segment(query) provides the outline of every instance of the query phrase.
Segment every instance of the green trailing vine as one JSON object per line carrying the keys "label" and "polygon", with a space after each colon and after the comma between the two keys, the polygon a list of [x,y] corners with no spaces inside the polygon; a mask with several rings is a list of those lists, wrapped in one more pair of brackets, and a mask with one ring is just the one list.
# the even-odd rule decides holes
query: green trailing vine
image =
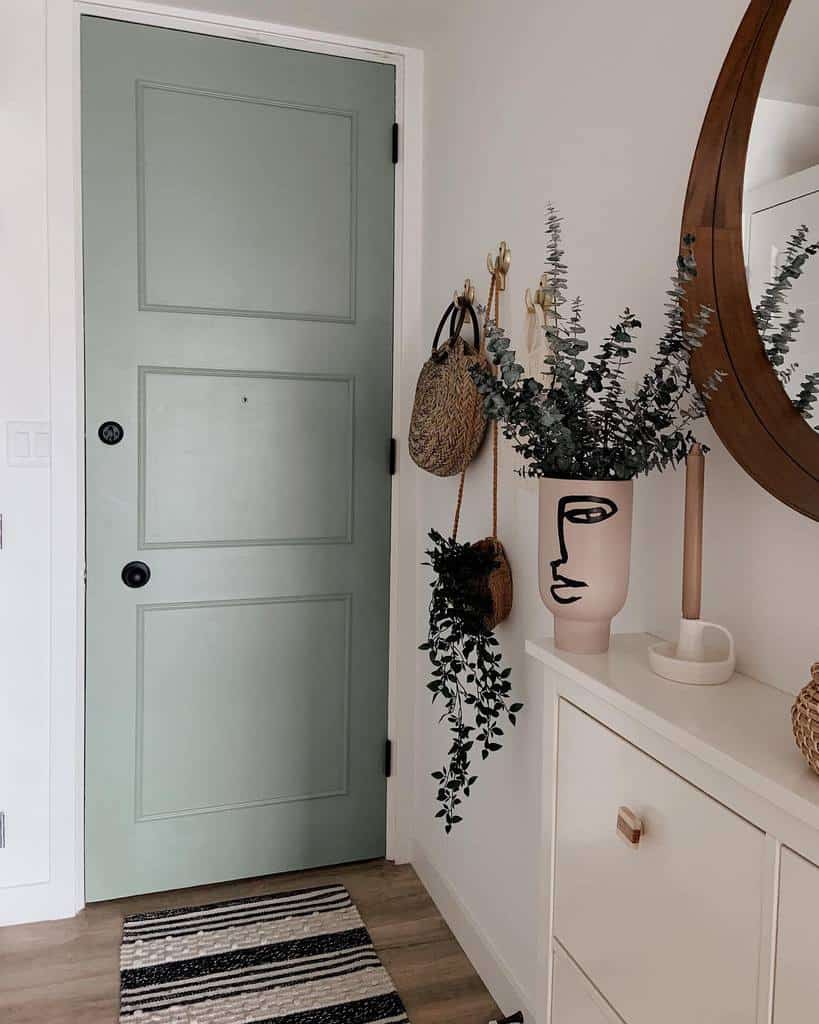
{"label": "green trailing vine", "polygon": [[636,352],[636,337],[642,322],[627,307],[605,337],[597,355],[588,358],[581,299],[567,299],[568,271],[562,246],[561,218],[551,204],[546,215],[546,258],[548,309],[545,330],[547,353],[544,361],[549,383],[525,375],[506,334],[490,321],[486,347],[499,372],[497,376],[477,366],[472,372],[489,417],[496,420],[525,462],[525,476],[578,479],[625,480],[683,462],[695,441],[690,425],[705,413],[705,403],[724,375],[717,372],[698,393],[691,376],[690,357],[702,342],[712,310],[704,306],[691,313],[687,307],[686,285],[697,275],[692,236],[686,237],[667,296],[664,333],[660,338],[651,370],[631,390],[626,383],[626,370]]}
{"label": "green trailing vine", "polygon": [[[800,308],[790,310],[787,306],[787,297],[794,283],[802,274],[808,261],[819,252],[819,243],[808,242],[809,228],[802,224],[791,236],[785,248],[782,263],[773,280],[768,283],[754,312],[766,355],[783,387],[794,381],[799,364],[789,361],[792,347],[805,320],[805,311]],[[792,404],[803,418],[809,421],[813,418],[819,395],[819,370],[804,373],[797,395],[791,397]]]}
{"label": "green trailing vine", "polygon": [[443,706],[441,721],[446,721],[451,740],[446,762],[441,769],[431,773],[437,784],[437,818],[443,818],[446,834],[462,819],[458,809],[478,779],[472,771],[473,751],[479,750],[482,761],[501,748],[504,734],[502,723],[515,724],[517,715],[524,705],[510,700],[510,669],[503,666],[498,640],[485,624],[493,605],[488,588],[480,585],[498,565],[489,549],[457,542],[433,530],[428,535],[433,546],[426,552],[433,572],[428,641],[419,648],[427,652],[432,666],[431,681],[426,685],[432,693],[433,704],[440,701]]}

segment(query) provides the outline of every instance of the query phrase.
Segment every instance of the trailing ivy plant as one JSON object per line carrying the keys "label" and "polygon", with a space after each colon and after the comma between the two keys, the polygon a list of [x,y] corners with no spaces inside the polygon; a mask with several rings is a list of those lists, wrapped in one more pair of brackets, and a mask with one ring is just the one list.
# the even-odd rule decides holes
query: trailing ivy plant
{"label": "trailing ivy plant", "polygon": [[473,750],[478,749],[482,759],[501,749],[504,732],[501,723],[508,722],[513,726],[523,705],[510,699],[510,668],[503,667],[498,640],[485,623],[492,606],[488,588],[480,585],[498,564],[488,548],[460,543],[433,530],[428,534],[433,546],[426,552],[433,572],[432,593],[429,609],[429,637],[420,649],[427,651],[432,667],[432,679],[427,685],[434,703],[440,700],[443,705],[441,720],[447,722],[451,740],[446,763],[431,775],[437,782],[438,818],[443,818],[446,834],[462,819],[458,809],[478,779],[472,772]]}
{"label": "trailing ivy plant", "polygon": [[[803,272],[808,261],[819,252],[819,243],[808,242],[809,228],[802,224],[791,236],[785,248],[781,265],[772,281],[768,283],[754,312],[766,355],[783,387],[792,383],[799,367],[798,363],[788,361],[791,349],[805,320],[805,311],[800,308],[790,310],[787,306],[788,293]],[[819,371],[812,371],[804,374],[797,394],[790,399],[797,411],[809,422],[813,417],[819,396]]]}
{"label": "trailing ivy plant", "polygon": [[642,325],[638,317],[627,307],[610,329],[596,355],[588,357],[581,299],[567,299],[568,273],[562,246],[561,218],[550,204],[546,215],[546,258],[548,311],[545,324],[547,382],[525,375],[503,330],[490,321],[487,336],[487,349],[499,372],[497,376],[477,366],[472,372],[489,417],[498,421],[525,463],[524,476],[621,481],[683,462],[695,440],[690,426],[705,413],[705,402],[723,377],[718,371],[698,393],[691,377],[690,357],[704,339],[711,310],[704,306],[689,314],[685,287],[696,275],[692,236],[686,236],[667,297],[664,329],[651,368],[632,390],[626,383],[626,369],[636,352],[636,335]]}

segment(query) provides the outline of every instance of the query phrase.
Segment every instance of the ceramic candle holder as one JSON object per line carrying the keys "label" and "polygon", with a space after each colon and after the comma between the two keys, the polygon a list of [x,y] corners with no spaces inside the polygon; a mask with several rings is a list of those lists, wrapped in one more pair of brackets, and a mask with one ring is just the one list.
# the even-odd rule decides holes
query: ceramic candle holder
{"label": "ceramic candle holder", "polygon": [[[665,678],[678,682],[694,685],[716,685],[727,681],[734,673],[736,661],[733,636],[725,627],[698,619],[684,619],[680,623],[679,642],[663,642],[649,649],[649,663],[652,671]],[[727,639],[727,647],[722,651],[715,652],[706,645],[705,638],[707,630],[719,632]]]}
{"label": "ceramic candle holder", "polygon": [[[698,444],[694,444],[686,460],[685,515],[683,561],[682,614],[677,642],[660,643],[649,649],[648,656],[650,667],[656,674],[673,681],[695,685],[716,685],[727,681],[733,674],[736,662],[733,635],[724,627],[701,619],[703,543],[703,517],[705,470],[704,449]],[[724,635],[727,640],[727,647],[716,652],[706,645],[705,638],[708,630]]]}

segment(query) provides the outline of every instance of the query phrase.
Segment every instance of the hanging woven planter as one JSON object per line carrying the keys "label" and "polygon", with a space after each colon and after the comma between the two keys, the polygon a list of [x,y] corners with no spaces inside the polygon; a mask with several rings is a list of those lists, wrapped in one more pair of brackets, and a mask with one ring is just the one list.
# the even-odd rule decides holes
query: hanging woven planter
{"label": "hanging woven planter", "polygon": [[513,584],[511,566],[502,544],[496,537],[488,537],[472,544],[473,549],[491,556],[494,566],[487,574],[473,581],[476,591],[483,596],[491,610],[484,617],[484,626],[490,632],[508,617],[511,612],[513,600]]}

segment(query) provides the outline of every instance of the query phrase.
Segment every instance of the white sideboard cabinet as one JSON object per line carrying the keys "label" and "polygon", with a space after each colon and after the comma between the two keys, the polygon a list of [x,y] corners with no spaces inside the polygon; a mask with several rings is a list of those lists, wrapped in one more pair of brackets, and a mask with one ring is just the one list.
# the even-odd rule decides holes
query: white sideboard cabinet
{"label": "white sideboard cabinet", "polygon": [[538,1024],[800,1024],[819,1016],[819,779],[805,764],[790,735],[790,695],[740,675],[721,687],[690,687],[662,680],[648,670],[647,649],[654,639],[644,635],[615,636],[606,655],[573,655],[557,651],[551,641],[527,643],[527,653],[542,665],[547,693],[545,705],[551,743],[545,797],[543,982]]}

